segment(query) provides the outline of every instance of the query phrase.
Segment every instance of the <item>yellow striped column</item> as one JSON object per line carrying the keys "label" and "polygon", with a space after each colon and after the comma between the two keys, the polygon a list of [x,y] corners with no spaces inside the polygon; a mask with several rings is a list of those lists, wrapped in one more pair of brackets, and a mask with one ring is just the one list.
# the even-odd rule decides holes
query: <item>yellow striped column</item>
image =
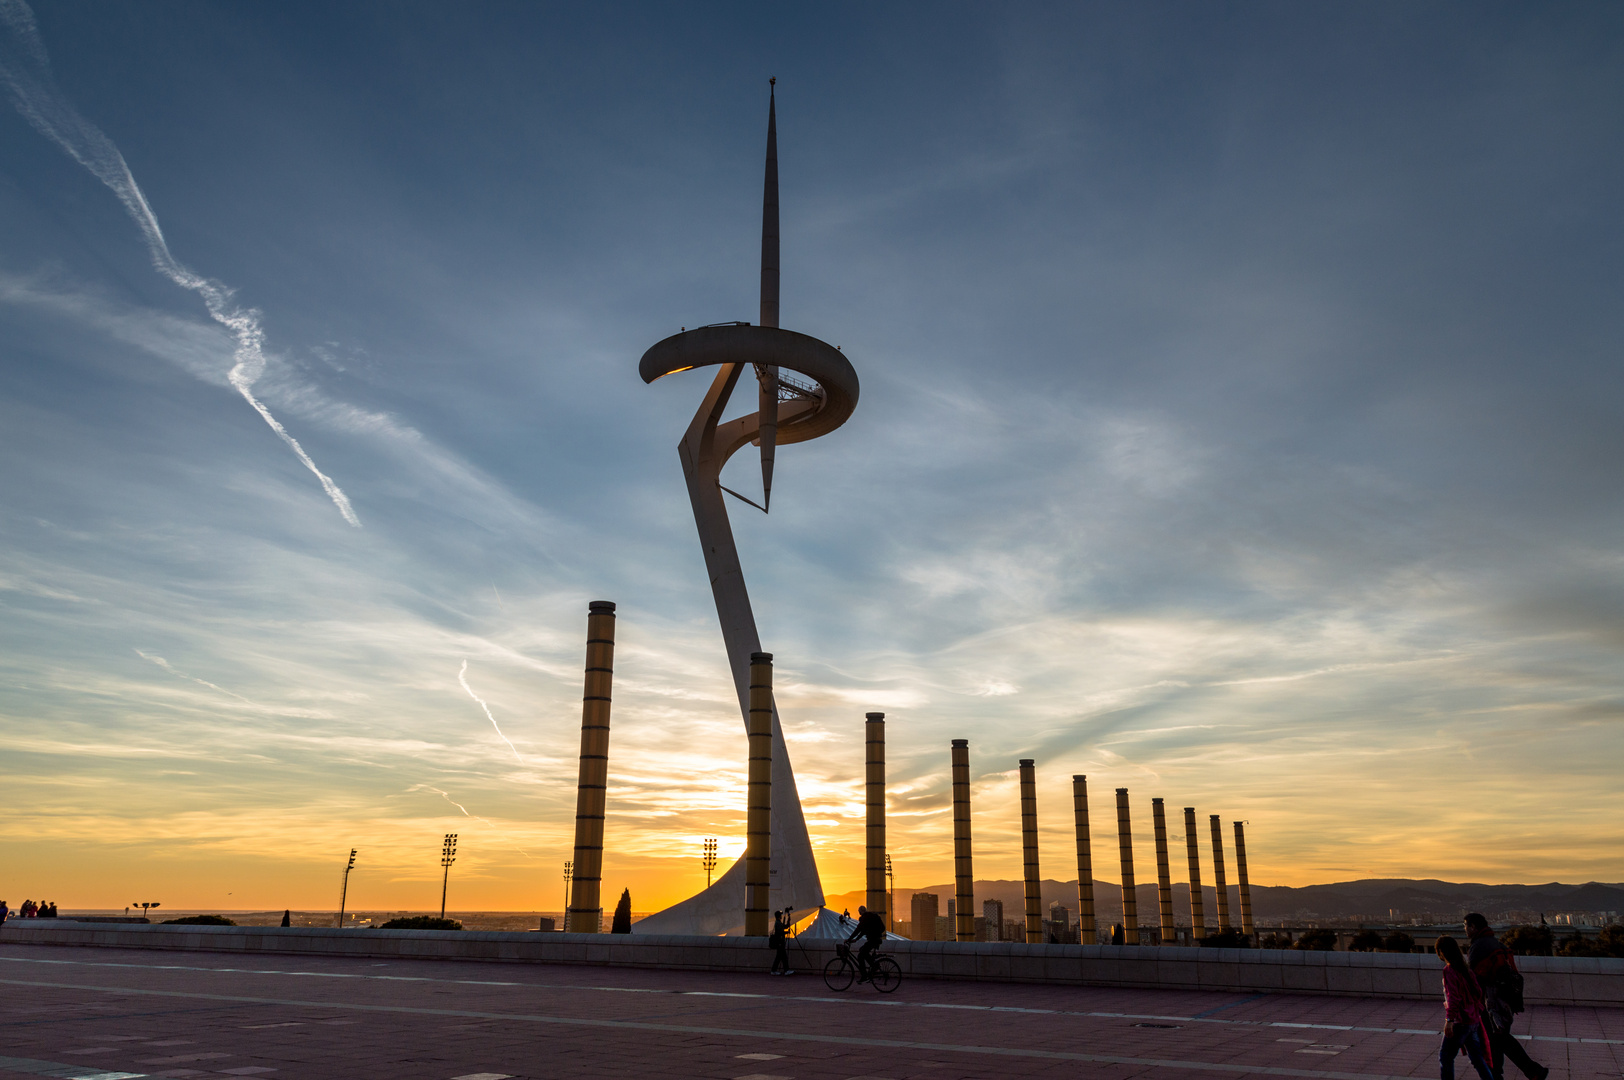
{"label": "yellow striped column", "polygon": [[1021,818],[1022,826],[1026,942],[1041,943],[1045,942],[1039,864],[1035,772],[1034,759],[1020,759],[1019,766]]}
{"label": "yellow striped column", "polygon": [[892,927],[885,880],[886,828],[885,756],[885,733],[884,712],[866,713],[865,734],[866,761],[865,770],[867,823],[866,828],[866,906],[869,911],[877,914],[886,922],[887,930]]}
{"label": "yellow striped column", "polygon": [[1173,906],[1163,798],[1152,798],[1154,834],[1157,858],[1158,892],[1160,919],[1160,937],[1162,946],[1171,945],[1175,942]]}
{"label": "yellow striped column", "polygon": [[1219,932],[1226,933],[1232,929],[1229,916],[1228,897],[1220,815],[1213,814],[1209,817],[1213,854],[1218,924]]}
{"label": "yellow striped column", "polygon": [[974,941],[974,898],[971,850],[971,815],[968,740],[955,738],[951,744],[954,840],[955,886],[955,940],[960,941]]}
{"label": "yellow striped column", "polygon": [[1116,793],[1121,867],[1124,940],[1125,945],[1140,945],[1140,939],[1137,914],[1136,891],[1134,875],[1128,788],[1117,788]]}
{"label": "yellow striped column", "polygon": [[744,932],[747,936],[768,936],[770,927],[769,912],[772,789],[771,780],[773,696],[772,679],[772,653],[751,653],[749,695],[747,837],[745,857],[746,889]]}
{"label": "yellow striped column", "polygon": [[1076,834],[1080,940],[1081,944],[1092,945],[1097,943],[1093,888],[1093,877],[1089,828],[1086,776],[1078,774],[1073,776],[1074,811]]}
{"label": "yellow striped column", "polygon": [[602,865],[606,803],[607,761],[609,743],[616,604],[606,601],[591,601],[589,607],[575,837],[571,894],[565,929],[575,933],[598,933],[601,928],[600,884]]}
{"label": "yellow striped column", "polygon": [[1239,895],[1241,909],[1242,933],[1249,936],[1255,933],[1250,897],[1244,838],[1243,822],[1236,820],[1233,824],[1234,829]]}
{"label": "yellow striped column", "polygon": [[1199,844],[1195,811],[1193,807],[1184,808],[1186,842],[1189,868],[1190,900],[1193,939],[1197,941],[1204,939],[1206,935],[1204,912],[1204,903],[1199,866]]}

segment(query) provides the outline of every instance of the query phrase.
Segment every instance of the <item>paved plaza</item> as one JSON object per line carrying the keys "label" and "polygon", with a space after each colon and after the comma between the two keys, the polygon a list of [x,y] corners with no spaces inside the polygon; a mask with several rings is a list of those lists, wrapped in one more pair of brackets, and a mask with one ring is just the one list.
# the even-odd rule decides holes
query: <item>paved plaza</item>
{"label": "paved plaza", "polygon": [[[1014,985],[911,979],[889,998],[861,986],[838,996],[805,970],[792,977],[463,962],[296,958],[60,947],[0,947],[0,1078],[269,1077],[273,1080],[546,1080],[565,1077],[712,1078],[719,1080],[876,1080],[1086,1076],[1375,1078],[1435,1076],[1441,1005],[1429,1002]],[[1624,1075],[1624,1009],[1536,1007],[1518,1019],[1518,1032],[1557,1080]]]}

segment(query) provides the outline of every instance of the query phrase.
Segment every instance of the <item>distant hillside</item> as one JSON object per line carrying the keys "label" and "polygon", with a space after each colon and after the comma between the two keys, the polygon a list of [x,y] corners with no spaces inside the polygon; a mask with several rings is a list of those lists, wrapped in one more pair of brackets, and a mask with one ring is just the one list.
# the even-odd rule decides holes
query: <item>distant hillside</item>
{"label": "distant hillside", "polygon": [[[1467,911],[1480,911],[1494,920],[1525,918],[1537,919],[1540,913],[1577,912],[1624,912],[1624,883],[1571,885],[1554,882],[1540,885],[1457,883],[1428,879],[1366,879],[1356,881],[1299,887],[1251,885],[1254,917],[1260,920],[1305,919],[1386,920],[1393,911],[1400,920],[1416,918],[1452,921]],[[1017,918],[1024,906],[1024,884],[1017,880],[977,880],[974,885],[978,916],[983,900],[1002,900],[1006,918]],[[1121,920],[1121,890],[1118,882],[1095,880],[1094,896],[1097,918],[1106,922]],[[896,891],[897,919],[908,920],[914,892],[936,893],[941,915],[955,892],[952,883]],[[1056,900],[1074,912],[1077,906],[1077,883],[1046,879],[1040,884],[1044,908]],[[1155,921],[1159,909],[1155,879],[1135,883],[1140,921]],[[834,910],[850,909],[854,913],[865,897],[861,891],[828,896],[826,904]],[[1174,904],[1178,922],[1188,922],[1188,884],[1174,883]],[[1216,918],[1216,891],[1209,885],[1203,889],[1205,913],[1209,923]],[[1231,920],[1239,922],[1238,889],[1230,884]]]}

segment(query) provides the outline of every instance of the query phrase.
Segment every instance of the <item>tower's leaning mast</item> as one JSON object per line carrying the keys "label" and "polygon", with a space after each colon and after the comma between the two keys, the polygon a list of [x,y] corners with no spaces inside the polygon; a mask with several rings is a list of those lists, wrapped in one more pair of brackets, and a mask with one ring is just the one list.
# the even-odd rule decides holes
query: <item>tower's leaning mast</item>
{"label": "tower's leaning mast", "polygon": [[[775,328],[779,327],[780,260],[778,169],[776,139],[775,77],[770,80],[769,114],[763,198],[759,326]],[[769,508],[776,443],[778,414],[778,366],[769,364],[756,364],[759,387],[758,408],[760,421],[759,436],[763,490],[763,509]]]}

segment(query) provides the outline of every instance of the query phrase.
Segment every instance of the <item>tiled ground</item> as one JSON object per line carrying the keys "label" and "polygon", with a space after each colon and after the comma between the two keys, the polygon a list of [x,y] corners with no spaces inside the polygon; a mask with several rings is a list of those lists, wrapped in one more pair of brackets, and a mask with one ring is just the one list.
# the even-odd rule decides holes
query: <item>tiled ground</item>
{"label": "tiled ground", "polygon": [[[861,986],[838,996],[805,971],[791,978],[456,962],[234,957],[212,954],[10,946],[0,949],[0,1078],[263,1077],[278,1080],[483,1080],[594,1077],[826,1080],[1059,1076],[1196,1078],[1259,1075],[1337,1078],[1435,1076],[1440,1006],[1431,1003],[1161,991],[1133,991],[911,980],[889,998]],[[1553,1068],[1553,1080],[1624,1076],[1624,1010],[1536,1008],[1517,1022],[1535,1057]]]}

